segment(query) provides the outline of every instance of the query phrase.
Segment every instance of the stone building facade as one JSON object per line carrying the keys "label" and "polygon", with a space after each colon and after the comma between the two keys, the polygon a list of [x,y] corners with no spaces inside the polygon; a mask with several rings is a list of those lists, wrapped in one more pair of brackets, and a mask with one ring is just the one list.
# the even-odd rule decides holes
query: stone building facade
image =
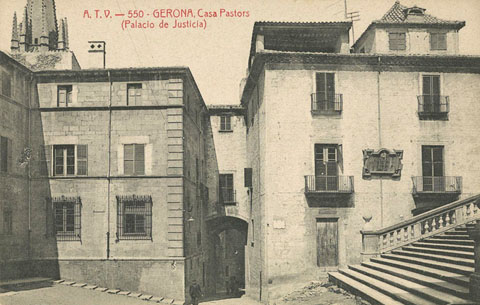
{"label": "stone building facade", "polygon": [[[252,168],[252,208],[247,245],[247,294],[265,302],[282,295],[293,283],[307,281],[327,271],[361,261],[362,245],[360,230],[366,227],[376,229],[389,226],[427,210],[478,193],[480,166],[464,156],[477,156],[480,151],[478,136],[480,110],[477,104],[480,92],[475,84],[480,81],[479,58],[458,55],[458,31],[465,23],[441,20],[426,14],[424,9],[404,7],[397,2],[381,20],[373,24],[354,46],[353,52],[335,46],[342,45],[350,27],[349,23],[293,23],[257,22],[254,26],[248,74],[240,104],[245,108],[247,168]],[[385,35],[384,26],[397,34],[403,30],[403,35]],[[388,20],[396,15],[396,24]],[[376,41],[366,48],[367,41]]]}
{"label": "stone building facade", "polygon": [[[209,127],[208,112],[190,71],[186,68],[161,68],[32,72],[17,64],[2,53],[2,57],[9,60],[1,66],[12,74],[11,98],[2,95],[2,113],[6,120],[1,133],[8,141],[8,170],[2,176],[7,187],[0,188],[9,194],[2,198],[3,230],[8,251],[2,251],[2,273],[6,278],[19,276],[8,271],[21,265],[36,266],[30,274],[65,278],[105,286],[144,292],[181,301],[189,298],[187,288],[194,278],[205,287],[207,283],[205,266],[207,241],[205,222],[207,207],[209,203],[206,168],[207,151],[206,138]],[[16,160],[27,147],[31,153],[28,165],[21,167]],[[25,77],[31,85],[32,96],[24,96],[19,87]],[[24,267],[18,274],[28,275]],[[6,82],[2,73],[2,84]]]}

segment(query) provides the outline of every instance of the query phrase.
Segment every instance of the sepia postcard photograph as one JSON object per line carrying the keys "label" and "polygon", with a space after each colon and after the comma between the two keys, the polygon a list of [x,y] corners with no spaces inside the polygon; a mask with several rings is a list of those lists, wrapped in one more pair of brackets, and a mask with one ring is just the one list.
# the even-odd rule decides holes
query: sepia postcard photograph
{"label": "sepia postcard photograph", "polygon": [[412,305],[480,305],[480,161],[480,62],[480,0],[0,0],[0,305]]}

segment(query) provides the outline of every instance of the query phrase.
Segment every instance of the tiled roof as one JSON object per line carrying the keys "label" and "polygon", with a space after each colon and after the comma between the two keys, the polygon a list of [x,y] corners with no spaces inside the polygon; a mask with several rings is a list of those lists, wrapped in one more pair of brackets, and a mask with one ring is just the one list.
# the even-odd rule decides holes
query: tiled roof
{"label": "tiled roof", "polygon": [[[454,24],[461,23],[464,21],[454,21],[444,20],[428,14],[424,14],[424,19],[421,23],[417,20],[413,21],[408,21],[406,17],[405,10],[409,8],[403,5],[397,0],[394,5],[389,9],[381,19],[373,21],[373,23],[381,24],[384,23],[390,24],[395,23],[414,23],[437,24]],[[425,11],[424,9],[415,6],[412,8],[416,8]]]}

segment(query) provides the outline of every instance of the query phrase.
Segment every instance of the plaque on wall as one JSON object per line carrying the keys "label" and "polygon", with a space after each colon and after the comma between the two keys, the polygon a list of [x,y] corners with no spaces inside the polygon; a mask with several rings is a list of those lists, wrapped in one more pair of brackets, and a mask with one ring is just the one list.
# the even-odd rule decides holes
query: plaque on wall
{"label": "plaque on wall", "polygon": [[401,160],[403,156],[403,150],[390,150],[383,148],[378,150],[368,149],[363,150],[363,157],[364,161],[363,172],[363,178],[384,177],[399,178],[401,174],[402,165]]}

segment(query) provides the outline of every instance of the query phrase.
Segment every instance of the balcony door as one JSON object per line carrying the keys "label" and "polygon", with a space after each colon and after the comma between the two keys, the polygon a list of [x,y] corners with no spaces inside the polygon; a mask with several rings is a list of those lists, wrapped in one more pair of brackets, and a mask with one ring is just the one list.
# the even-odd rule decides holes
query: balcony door
{"label": "balcony door", "polygon": [[444,151],[443,146],[422,146],[422,165],[423,187],[423,191],[441,192],[445,191],[444,162]]}
{"label": "balcony door", "polygon": [[338,166],[337,145],[333,145],[315,144],[315,187],[317,191],[334,191],[338,190]]}
{"label": "balcony door", "polygon": [[441,111],[440,94],[440,77],[437,75],[423,75],[423,90],[424,108],[424,112],[429,113],[438,113]]}
{"label": "balcony door", "polygon": [[334,73],[316,73],[316,98],[315,102],[317,103],[316,110],[335,110],[335,86]]}

